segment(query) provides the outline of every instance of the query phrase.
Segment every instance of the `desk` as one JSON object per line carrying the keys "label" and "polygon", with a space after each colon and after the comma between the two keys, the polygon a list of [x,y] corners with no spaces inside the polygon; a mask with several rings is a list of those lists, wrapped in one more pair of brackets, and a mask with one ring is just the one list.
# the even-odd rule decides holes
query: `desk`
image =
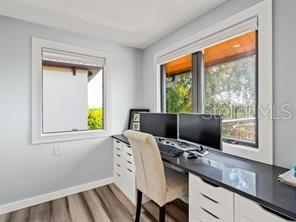
{"label": "desk", "polygon": [[[217,186],[222,187],[233,192],[256,202],[276,214],[286,217],[285,219],[296,220],[296,188],[278,182],[276,177],[280,174],[288,170],[288,169],[283,168],[262,163],[234,156],[220,152],[212,151],[206,156],[201,158],[188,160],[182,156],[177,158],[175,158],[162,154],[162,159],[182,169],[187,172],[197,176],[204,180]],[[129,144],[127,138],[122,135],[117,135],[112,137],[126,144]]]}

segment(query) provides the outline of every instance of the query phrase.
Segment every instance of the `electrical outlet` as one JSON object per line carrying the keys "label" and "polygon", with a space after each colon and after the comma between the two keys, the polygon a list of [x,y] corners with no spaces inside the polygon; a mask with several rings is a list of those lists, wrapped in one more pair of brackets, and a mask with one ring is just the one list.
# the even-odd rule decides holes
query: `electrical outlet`
{"label": "electrical outlet", "polygon": [[56,145],[54,146],[53,147],[53,156],[60,156],[61,154],[61,147]]}

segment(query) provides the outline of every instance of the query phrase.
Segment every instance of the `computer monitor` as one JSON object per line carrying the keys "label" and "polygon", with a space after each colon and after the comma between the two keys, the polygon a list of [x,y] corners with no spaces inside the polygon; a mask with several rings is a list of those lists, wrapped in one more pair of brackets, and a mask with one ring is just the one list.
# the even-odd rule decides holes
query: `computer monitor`
{"label": "computer monitor", "polygon": [[143,132],[151,134],[154,136],[159,137],[170,138],[177,139],[177,122],[178,117],[177,114],[159,113],[140,113],[140,131]]}
{"label": "computer monitor", "polygon": [[221,118],[219,115],[197,114],[187,114],[183,113],[179,115],[179,139],[184,140],[202,145],[208,147],[216,149],[221,149]]}

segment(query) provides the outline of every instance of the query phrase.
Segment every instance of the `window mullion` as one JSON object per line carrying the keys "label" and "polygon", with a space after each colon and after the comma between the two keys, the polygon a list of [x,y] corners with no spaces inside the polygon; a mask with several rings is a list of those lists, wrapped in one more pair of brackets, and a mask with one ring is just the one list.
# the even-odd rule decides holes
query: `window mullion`
{"label": "window mullion", "polygon": [[198,51],[198,52],[192,54],[192,100],[193,112],[203,113],[204,101],[204,72],[203,55],[202,51]]}
{"label": "window mullion", "polygon": [[160,88],[161,90],[161,112],[166,112],[166,71],[165,66],[164,64],[160,66],[160,76],[161,80],[160,78],[161,88]]}

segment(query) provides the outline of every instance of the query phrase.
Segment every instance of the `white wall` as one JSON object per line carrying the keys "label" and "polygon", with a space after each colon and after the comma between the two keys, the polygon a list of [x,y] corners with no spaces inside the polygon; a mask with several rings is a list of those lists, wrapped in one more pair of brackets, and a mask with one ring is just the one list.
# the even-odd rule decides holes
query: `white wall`
{"label": "white wall", "polygon": [[296,61],[296,0],[285,0],[287,1],[276,0],[273,5],[273,49],[274,73],[273,71],[274,79],[274,103],[277,110],[281,105],[290,104],[289,110],[292,114],[292,118],[288,120],[274,120],[274,150],[275,164],[281,166],[290,168],[296,165],[296,135],[295,137],[296,127],[296,71],[295,67]]}
{"label": "white wall", "polygon": [[[273,3],[273,25],[274,41],[273,45],[274,67],[274,97],[275,107],[280,107],[280,105],[287,103],[291,104],[290,112],[292,111],[293,118],[289,120],[274,120],[274,164],[280,166],[289,168],[296,164],[296,138],[294,134],[296,130],[296,119],[295,114],[296,104],[295,89],[296,79],[295,70],[296,46],[295,42],[296,36],[296,0],[275,0]],[[143,105],[153,110],[156,110],[155,104],[156,90],[155,78],[153,77],[154,71],[153,62],[154,54],[159,51],[166,48],[175,43],[187,38],[200,31],[217,23],[222,20],[243,10],[261,1],[262,0],[229,0],[216,8],[187,24],[173,33],[144,49],[142,61]]]}
{"label": "white wall", "polygon": [[94,139],[57,143],[62,149],[62,156],[53,156],[52,148],[54,144],[31,145],[31,36],[80,45],[112,53],[111,81],[112,93],[111,130],[113,134],[120,133],[126,128],[129,109],[137,107],[141,98],[138,92],[140,88],[141,52],[136,49],[95,39],[50,28],[20,21],[0,16],[0,145],[0,205],[81,184],[107,178],[112,176],[112,151],[110,138]]}

